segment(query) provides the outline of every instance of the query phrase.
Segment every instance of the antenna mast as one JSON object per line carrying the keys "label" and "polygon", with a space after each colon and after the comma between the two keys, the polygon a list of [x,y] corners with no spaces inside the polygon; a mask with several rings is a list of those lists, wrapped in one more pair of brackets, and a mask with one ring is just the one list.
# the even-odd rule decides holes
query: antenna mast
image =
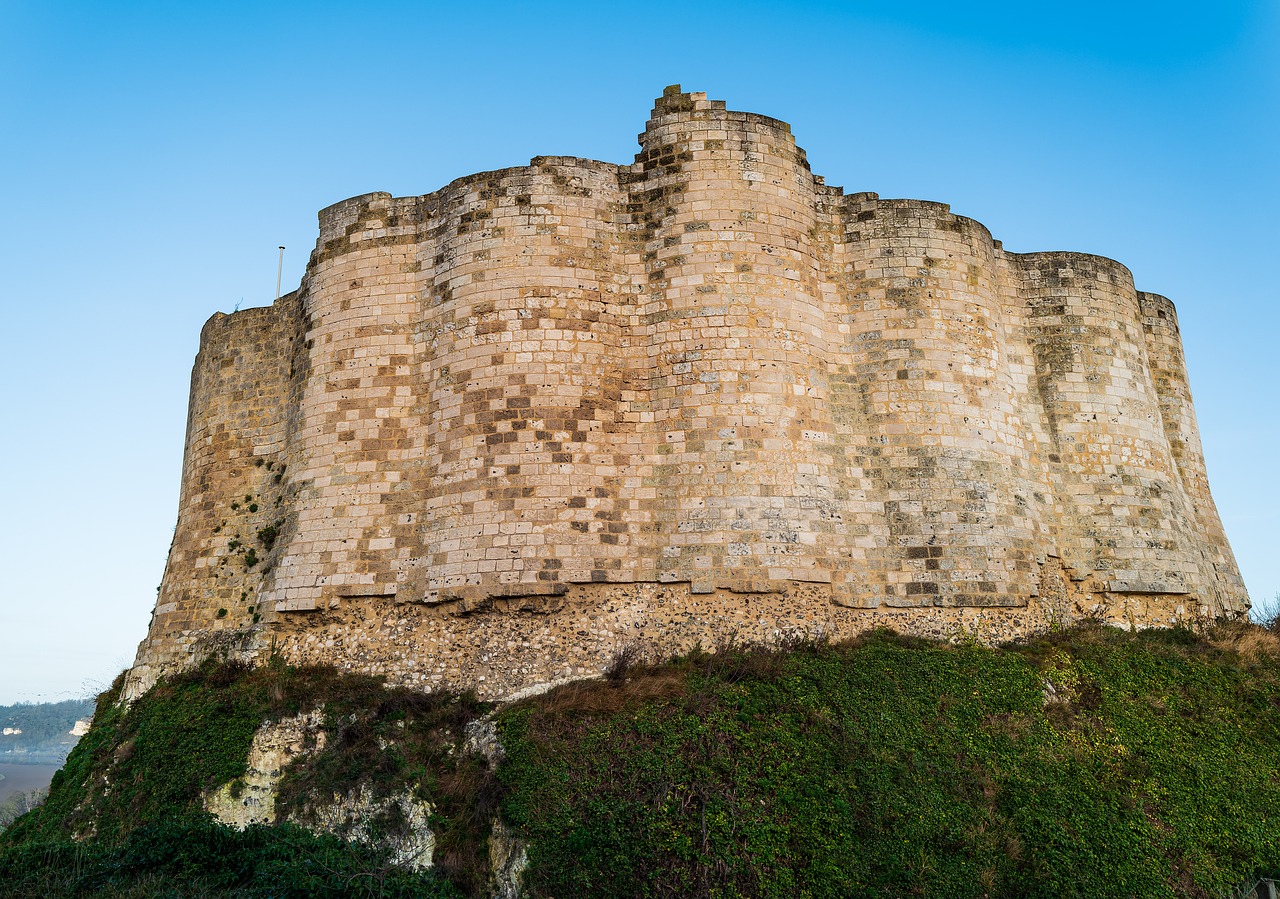
{"label": "antenna mast", "polygon": [[282,271],[284,246],[278,246],[279,256],[275,299],[278,300],[280,296],[281,279]]}

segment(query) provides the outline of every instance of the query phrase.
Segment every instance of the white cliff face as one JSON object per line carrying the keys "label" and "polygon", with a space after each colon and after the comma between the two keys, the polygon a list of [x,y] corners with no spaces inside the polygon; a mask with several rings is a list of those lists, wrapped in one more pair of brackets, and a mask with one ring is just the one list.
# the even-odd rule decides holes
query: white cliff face
{"label": "white cliff face", "polygon": [[[495,818],[488,842],[490,862],[490,875],[489,894],[492,899],[519,899],[523,894],[523,875],[528,863],[528,841],[506,825],[500,818]],[[464,751],[482,756],[491,770],[495,769],[505,757],[505,751],[500,741],[495,722],[491,714],[466,724]]]}
{"label": "white cliff face", "polygon": [[519,899],[523,894],[523,873],[528,864],[528,846],[526,841],[499,820],[495,819],[493,828],[489,840],[489,848],[491,864],[491,879],[490,894],[493,899]]}
{"label": "white cliff face", "polygon": [[323,710],[317,709],[293,717],[263,724],[255,734],[249,751],[246,775],[224,785],[205,799],[205,807],[219,822],[242,830],[251,824],[270,824],[276,822],[275,801],[279,780],[288,764],[303,754],[323,748],[325,735],[321,727]]}
{"label": "white cliff face", "polygon": [[[255,734],[248,754],[246,775],[227,783],[205,797],[204,807],[221,823],[242,830],[253,824],[273,824],[279,821],[275,807],[278,785],[285,769],[295,758],[324,749],[323,708],[292,717],[263,724]],[[389,848],[393,864],[418,872],[432,867],[435,839],[430,829],[431,805],[407,792],[379,799],[365,786],[353,795],[334,794],[331,801],[316,808],[306,822],[290,816],[287,820],[316,832],[330,833],[343,839]]]}
{"label": "white cliff face", "polygon": [[91,723],[89,719],[82,719],[75,722],[69,734],[76,737],[81,737],[88,733]]}
{"label": "white cliff face", "polygon": [[[432,867],[435,839],[430,829],[431,805],[406,792],[377,800],[367,787],[363,787],[354,795],[334,795],[332,802],[317,809],[313,820],[306,823],[311,829],[326,832],[347,840],[373,845],[380,844],[390,848],[392,864],[413,871],[422,871]],[[396,821],[395,825],[380,833],[379,821]]]}

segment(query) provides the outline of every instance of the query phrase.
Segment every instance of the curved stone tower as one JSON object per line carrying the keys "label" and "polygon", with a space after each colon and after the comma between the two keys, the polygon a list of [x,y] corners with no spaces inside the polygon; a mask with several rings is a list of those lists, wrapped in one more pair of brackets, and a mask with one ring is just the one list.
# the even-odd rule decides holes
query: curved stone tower
{"label": "curved stone tower", "polygon": [[319,239],[299,289],[266,308],[214,316],[205,327],[193,375],[178,525],[149,633],[129,678],[130,695],[213,651],[333,663],[425,689],[466,686],[492,698],[561,678],[596,673],[628,643],[662,654],[731,639],[768,640],[791,634],[844,636],[878,624],[926,634],[1009,638],[1086,614],[1134,627],[1244,614],[1249,602],[1209,492],[1173,304],[1135,289],[1128,270],[1111,260],[1075,253],[1008,254],[983,226],[937,203],[845,194],[812,174],[787,125],[673,87],[657,101],[631,166],[559,157],[461,179],[425,197],[364,194],[321,211]]}

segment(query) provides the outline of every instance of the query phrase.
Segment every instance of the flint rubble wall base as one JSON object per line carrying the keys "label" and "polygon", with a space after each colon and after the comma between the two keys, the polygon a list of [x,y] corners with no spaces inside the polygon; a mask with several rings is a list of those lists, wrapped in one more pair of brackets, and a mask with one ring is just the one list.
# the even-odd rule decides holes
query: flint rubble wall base
{"label": "flint rubble wall base", "polygon": [[1076,590],[1059,577],[1060,568],[1046,575],[1059,580],[1022,608],[852,609],[833,603],[829,585],[790,583],[771,593],[691,592],[688,584],[574,585],[563,596],[498,599],[485,608],[460,615],[422,604],[399,604],[379,597],[344,600],[338,608],[297,615],[273,634],[272,650],[290,664],[324,663],[352,673],[384,675],[390,684],[424,690],[474,689],[482,700],[503,700],[542,686],[602,674],[625,648],[641,659],[658,660],[700,647],[711,652],[728,644],[776,646],[803,640],[844,640],[877,628],[941,640],[972,639],[992,646],[1087,618],[1125,627],[1186,622],[1190,613],[1184,597],[1155,595],[1113,596]]}

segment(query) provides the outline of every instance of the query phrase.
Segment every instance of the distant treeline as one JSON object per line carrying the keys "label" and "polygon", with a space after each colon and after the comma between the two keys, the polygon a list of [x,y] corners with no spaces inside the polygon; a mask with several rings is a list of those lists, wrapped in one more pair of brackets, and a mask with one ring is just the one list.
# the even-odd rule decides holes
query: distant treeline
{"label": "distant treeline", "polygon": [[0,763],[61,763],[78,740],[70,732],[78,720],[91,718],[95,702],[90,699],[78,699],[54,703],[22,703],[0,707],[0,733],[6,729],[17,730],[21,733],[0,734]]}

